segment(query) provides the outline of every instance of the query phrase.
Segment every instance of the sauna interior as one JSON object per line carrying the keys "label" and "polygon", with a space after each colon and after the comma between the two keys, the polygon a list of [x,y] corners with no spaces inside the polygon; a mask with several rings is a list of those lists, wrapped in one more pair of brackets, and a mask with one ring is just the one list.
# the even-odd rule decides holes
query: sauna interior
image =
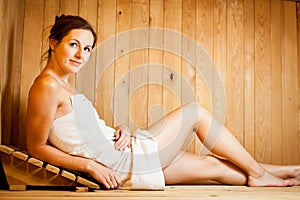
{"label": "sauna interior", "polygon": [[[100,116],[109,126],[126,125],[132,130],[147,127],[172,110],[192,100],[196,100],[216,116],[230,130],[257,161],[272,164],[300,164],[300,72],[299,68],[300,54],[300,2],[288,0],[0,0],[0,85],[1,105],[0,144],[13,146],[26,151],[25,128],[28,92],[35,78],[41,71],[47,62],[42,55],[47,51],[49,28],[53,23],[56,16],[61,14],[82,16],[90,22],[99,35],[97,45],[88,63],[81,72],[70,80],[78,92],[82,92],[94,103]],[[191,136],[191,140],[187,142],[186,150],[200,155],[206,152],[202,144]]]}

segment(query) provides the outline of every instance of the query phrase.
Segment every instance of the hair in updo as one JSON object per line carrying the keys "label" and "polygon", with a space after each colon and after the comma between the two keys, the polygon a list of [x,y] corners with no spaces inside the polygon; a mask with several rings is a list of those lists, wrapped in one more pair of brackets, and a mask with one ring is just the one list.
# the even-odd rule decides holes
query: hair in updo
{"label": "hair in updo", "polygon": [[[94,39],[94,41],[92,47],[93,48],[94,48],[97,41],[97,36],[91,25],[90,25],[88,21],[79,16],[66,15],[62,14],[61,16],[56,16],[55,20],[55,24],[52,27],[50,31],[49,39],[55,39],[59,43],[71,30],[76,29],[81,29],[90,30],[93,35]],[[48,59],[50,58],[52,50],[50,47],[48,50]]]}

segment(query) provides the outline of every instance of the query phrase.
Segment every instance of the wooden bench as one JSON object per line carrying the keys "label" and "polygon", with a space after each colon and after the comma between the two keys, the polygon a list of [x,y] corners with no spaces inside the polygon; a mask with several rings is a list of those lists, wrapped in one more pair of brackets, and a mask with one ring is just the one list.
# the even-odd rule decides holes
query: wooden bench
{"label": "wooden bench", "polygon": [[38,189],[61,190],[88,191],[101,189],[99,184],[98,184],[86,175],[86,174],[74,171],[59,168],[59,167],[46,163],[40,160],[30,156],[25,152],[21,151],[15,147],[11,146],[0,145],[0,156],[1,160],[0,165],[0,189],[19,190]]}

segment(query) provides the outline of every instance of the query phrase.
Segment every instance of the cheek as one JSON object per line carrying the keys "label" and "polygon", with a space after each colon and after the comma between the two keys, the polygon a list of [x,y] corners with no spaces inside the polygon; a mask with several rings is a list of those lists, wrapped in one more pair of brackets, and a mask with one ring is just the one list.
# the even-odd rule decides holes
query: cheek
{"label": "cheek", "polygon": [[88,62],[89,59],[91,54],[89,53],[85,54],[84,55],[84,59],[83,57],[84,63]]}

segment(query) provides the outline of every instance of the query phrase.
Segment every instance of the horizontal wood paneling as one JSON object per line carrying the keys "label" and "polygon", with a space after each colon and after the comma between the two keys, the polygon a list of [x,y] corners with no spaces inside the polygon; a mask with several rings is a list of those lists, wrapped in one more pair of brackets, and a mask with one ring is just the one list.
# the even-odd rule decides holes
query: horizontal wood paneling
{"label": "horizontal wood paneling", "polygon": [[[225,124],[245,147],[258,161],[277,164],[296,163],[300,161],[299,77],[299,19],[299,8],[294,1],[272,0],[145,0],[75,0],[0,0],[1,22],[0,40],[4,47],[0,49],[1,83],[1,143],[15,145],[25,149],[25,125],[28,91],[34,79],[45,65],[45,61],[41,63],[41,56],[48,48],[47,34],[55,16],[63,13],[83,16],[91,22],[98,34],[98,45],[90,61],[80,74],[71,80],[78,90],[85,93],[94,103],[101,117],[111,126],[122,124],[128,125],[131,129],[147,127],[171,110],[192,99],[197,99],[204,107],[213,112],[216,106],[221,105],[218,88],[213,87],[219,75],[213,71],[213,66],[219,71],[226,94],[226,113]],[[201,142],[192,142],[189,151],[201,153]],[[211,58],[206,59],[203,49]]]}

